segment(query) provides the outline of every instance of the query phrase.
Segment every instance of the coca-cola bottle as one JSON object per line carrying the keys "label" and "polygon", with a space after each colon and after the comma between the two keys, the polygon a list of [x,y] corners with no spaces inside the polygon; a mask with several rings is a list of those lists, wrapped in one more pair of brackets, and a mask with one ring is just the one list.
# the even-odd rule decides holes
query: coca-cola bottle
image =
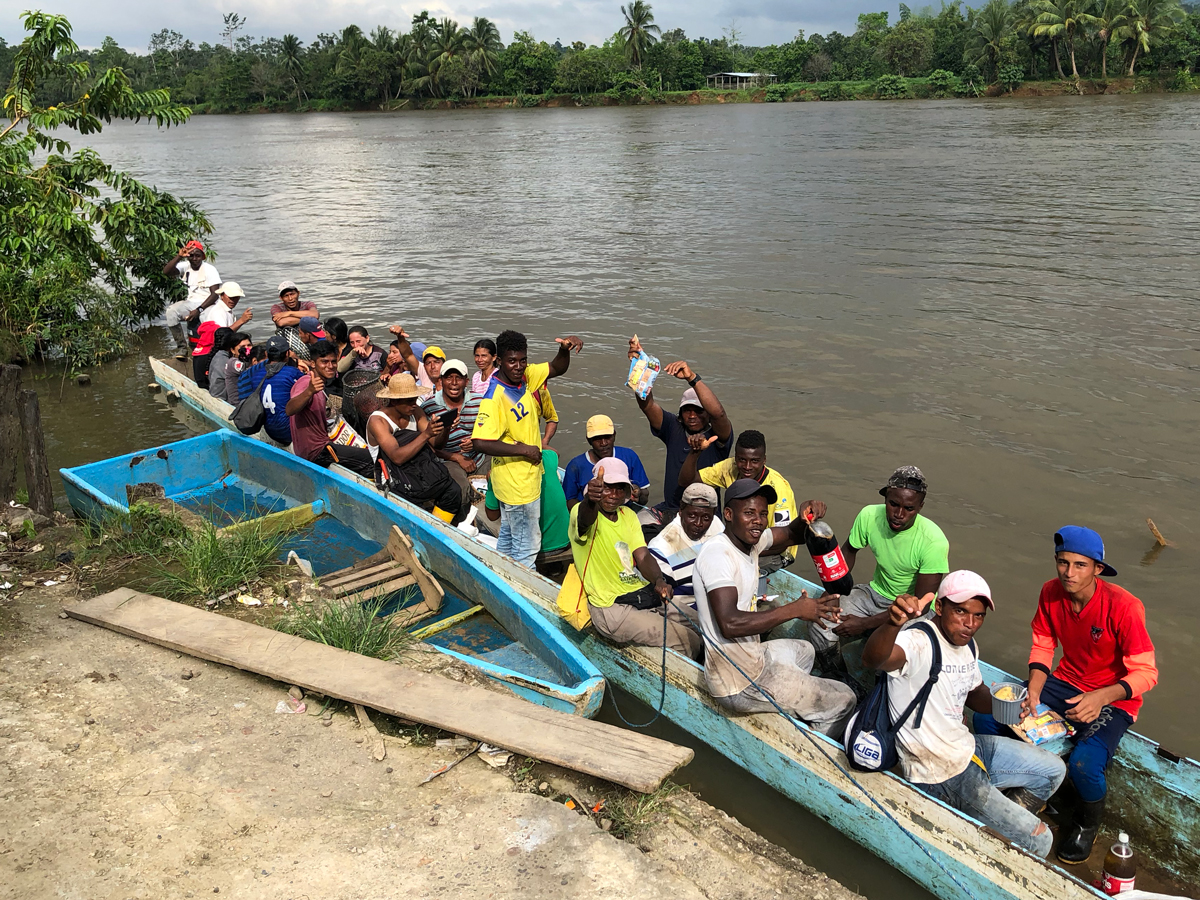
{"label": "coca-cola bottle", "polygon": [[1121,832],[1116,843],[1112,845],[1104,861],[1100,888],[1108,895],[1114,895],[1135,890],[1135,864],[1127,833]]}
{"label": "coca-cola bottle", "polygon": [[823,586],[828,593],[847,595],[855,584],[832,528],[822,518],[809,522],[809,526],[805,539],[806,546],[812,558]]}

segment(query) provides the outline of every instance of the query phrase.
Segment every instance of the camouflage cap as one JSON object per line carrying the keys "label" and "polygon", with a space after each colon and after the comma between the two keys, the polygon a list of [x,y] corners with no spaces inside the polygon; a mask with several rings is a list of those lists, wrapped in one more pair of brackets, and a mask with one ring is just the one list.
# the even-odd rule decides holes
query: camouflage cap
{"label": "camouflage cap", "polygon": [[915,466],[907,465],[896,469],[879,492],[881,496],[886,496],[887,490],[893,488],[912,490],[922,494],[927,494],[927,482],[921,470]]}

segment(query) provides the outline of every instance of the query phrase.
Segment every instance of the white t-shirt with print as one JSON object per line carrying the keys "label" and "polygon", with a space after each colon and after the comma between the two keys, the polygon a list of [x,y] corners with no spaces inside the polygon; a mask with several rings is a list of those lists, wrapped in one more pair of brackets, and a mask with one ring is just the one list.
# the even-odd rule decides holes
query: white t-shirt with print
{"label": "white t-shirt with print", "polygon": [[233,311],[222,300],[218,299],[214,304],[203,311],[200,315],[200,323],[215,322],[218,327],[231,328],[236,320]]}
{"label": "white t-shirt with print", "polygon": [[[934,622],[929,622],[930,627],[939,640],[942,658],[941,673],[929,696],[920,728],[913,728],[916,710],[897,733],[897,746],[903,777],[908,781],[921,784],[939,784],[963,772],[974,754],[975,740],[962,718],[968,693],[983,681],[975,655],[970,646],[955,647],[946,640]],[[906,662],[900,669],[886,674],[891,680],[888,685],[889,707],[893,722],[901,715],[928,680],[932,659],[932,643],[923,629],[907,627],[898,634],[895,642],[906,654]]]}
{"label": "white t-shirt with print", "polygon": [[203,262],[198,269],[193,269],[189,261],[183,260],[178,263],[176,267],[186,284],[188,291],[186,300],[189,309],[194,309],[200,306],[210,295],[210,288],[219,286],[222,281],[217,269],[211,263]]}
{"label": "white t-shirt with print", "polygon": [[[735,547],[726,533],[715,536],[703,543],[693,568],[693,585],[701,628],[707,640],[718,647],[728,656],[728,661],[713,647],[707,648],[705,654],[705,675],[710,694],[716,698],[736,695],[751,685],[746,676],[757,681],[765,666],[765,657],[759,634],[732,639],[725,637],[715,619],[707,597],[708,592],[723,587],[734,587],[737,591],[737,608],[742,611],[757,611],[758,557],[772,546],[773,540],[771,529],[766,529],[756,546],[748,554]],[[746,675],[740,674],[730,661],[736,664]]]}

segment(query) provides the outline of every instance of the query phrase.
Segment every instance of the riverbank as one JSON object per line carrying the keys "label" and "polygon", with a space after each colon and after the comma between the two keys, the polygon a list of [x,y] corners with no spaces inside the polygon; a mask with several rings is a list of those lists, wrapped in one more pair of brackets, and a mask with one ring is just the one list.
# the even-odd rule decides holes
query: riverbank
{"label": "riverbank", "polygon": [[291,101],[278,101],[236,111],[201,103],[192,108],[196,114],[247,114],[366,111],[389,112],[432,110],[473,109],[726,105],[747,103],[935,99],[1017,98],[1136,94],[1195,93],[1200,89],[1200,75],[1157,77],[1144,76],[1101,79],[1088,78],[1021,82],[1009,86],[977,84],[936,76],[921,78],[886,76],[875,80],[780,84],[752,90],[722,90],[702,89],[687,91],[617,90],[588,94],[551,93],[461,98],[409,98],[394,101],[385,109],[364,110],[322,101],[297,105]]}
{"label": "riverbank", "polygon": [[0,608],[0,735],[6,769],[0,811],[9,825],[0,841],[1,897],[66,896],[108,897],[195,896],[222,893],[266,898],[303,896],[372,897],[398,894],[509,897],[633,897],[726,898],[788,896],[818,900],[849,900],[857,896],[679,787],[645,797],[517,756],[498,769],[473,756],[426,786],[419,782],[457,754],[434,744],[435,734],[372,714],[385,737],[386,759],[377,762],[353,711],[310,698],[304,714],[279,713],[288,686],[96,628],[58,614],[63,604],[91,595],[86,585],[95,573],[73,564],[79,533],[66,517],[60,515],[0,554]]}

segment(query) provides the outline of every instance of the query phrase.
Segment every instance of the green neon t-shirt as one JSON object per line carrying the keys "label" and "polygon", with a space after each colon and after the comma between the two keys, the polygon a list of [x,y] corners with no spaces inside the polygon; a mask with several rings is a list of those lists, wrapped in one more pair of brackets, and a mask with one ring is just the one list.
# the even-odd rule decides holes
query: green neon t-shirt
{"label": "green neon t-shirt", "polygon": [[949,572],[949,543],[941,529],[930,520],[918,514],[910,527],[900,532],[893,531],[887,521],[885,504],[864,507],[856,518],[848,538],[850,545],[856,549],[869,548],[876,558],[876,567],[871,586],[886,598],[894,600],[900,594],[912,592],[918,574],[944,574]]}

